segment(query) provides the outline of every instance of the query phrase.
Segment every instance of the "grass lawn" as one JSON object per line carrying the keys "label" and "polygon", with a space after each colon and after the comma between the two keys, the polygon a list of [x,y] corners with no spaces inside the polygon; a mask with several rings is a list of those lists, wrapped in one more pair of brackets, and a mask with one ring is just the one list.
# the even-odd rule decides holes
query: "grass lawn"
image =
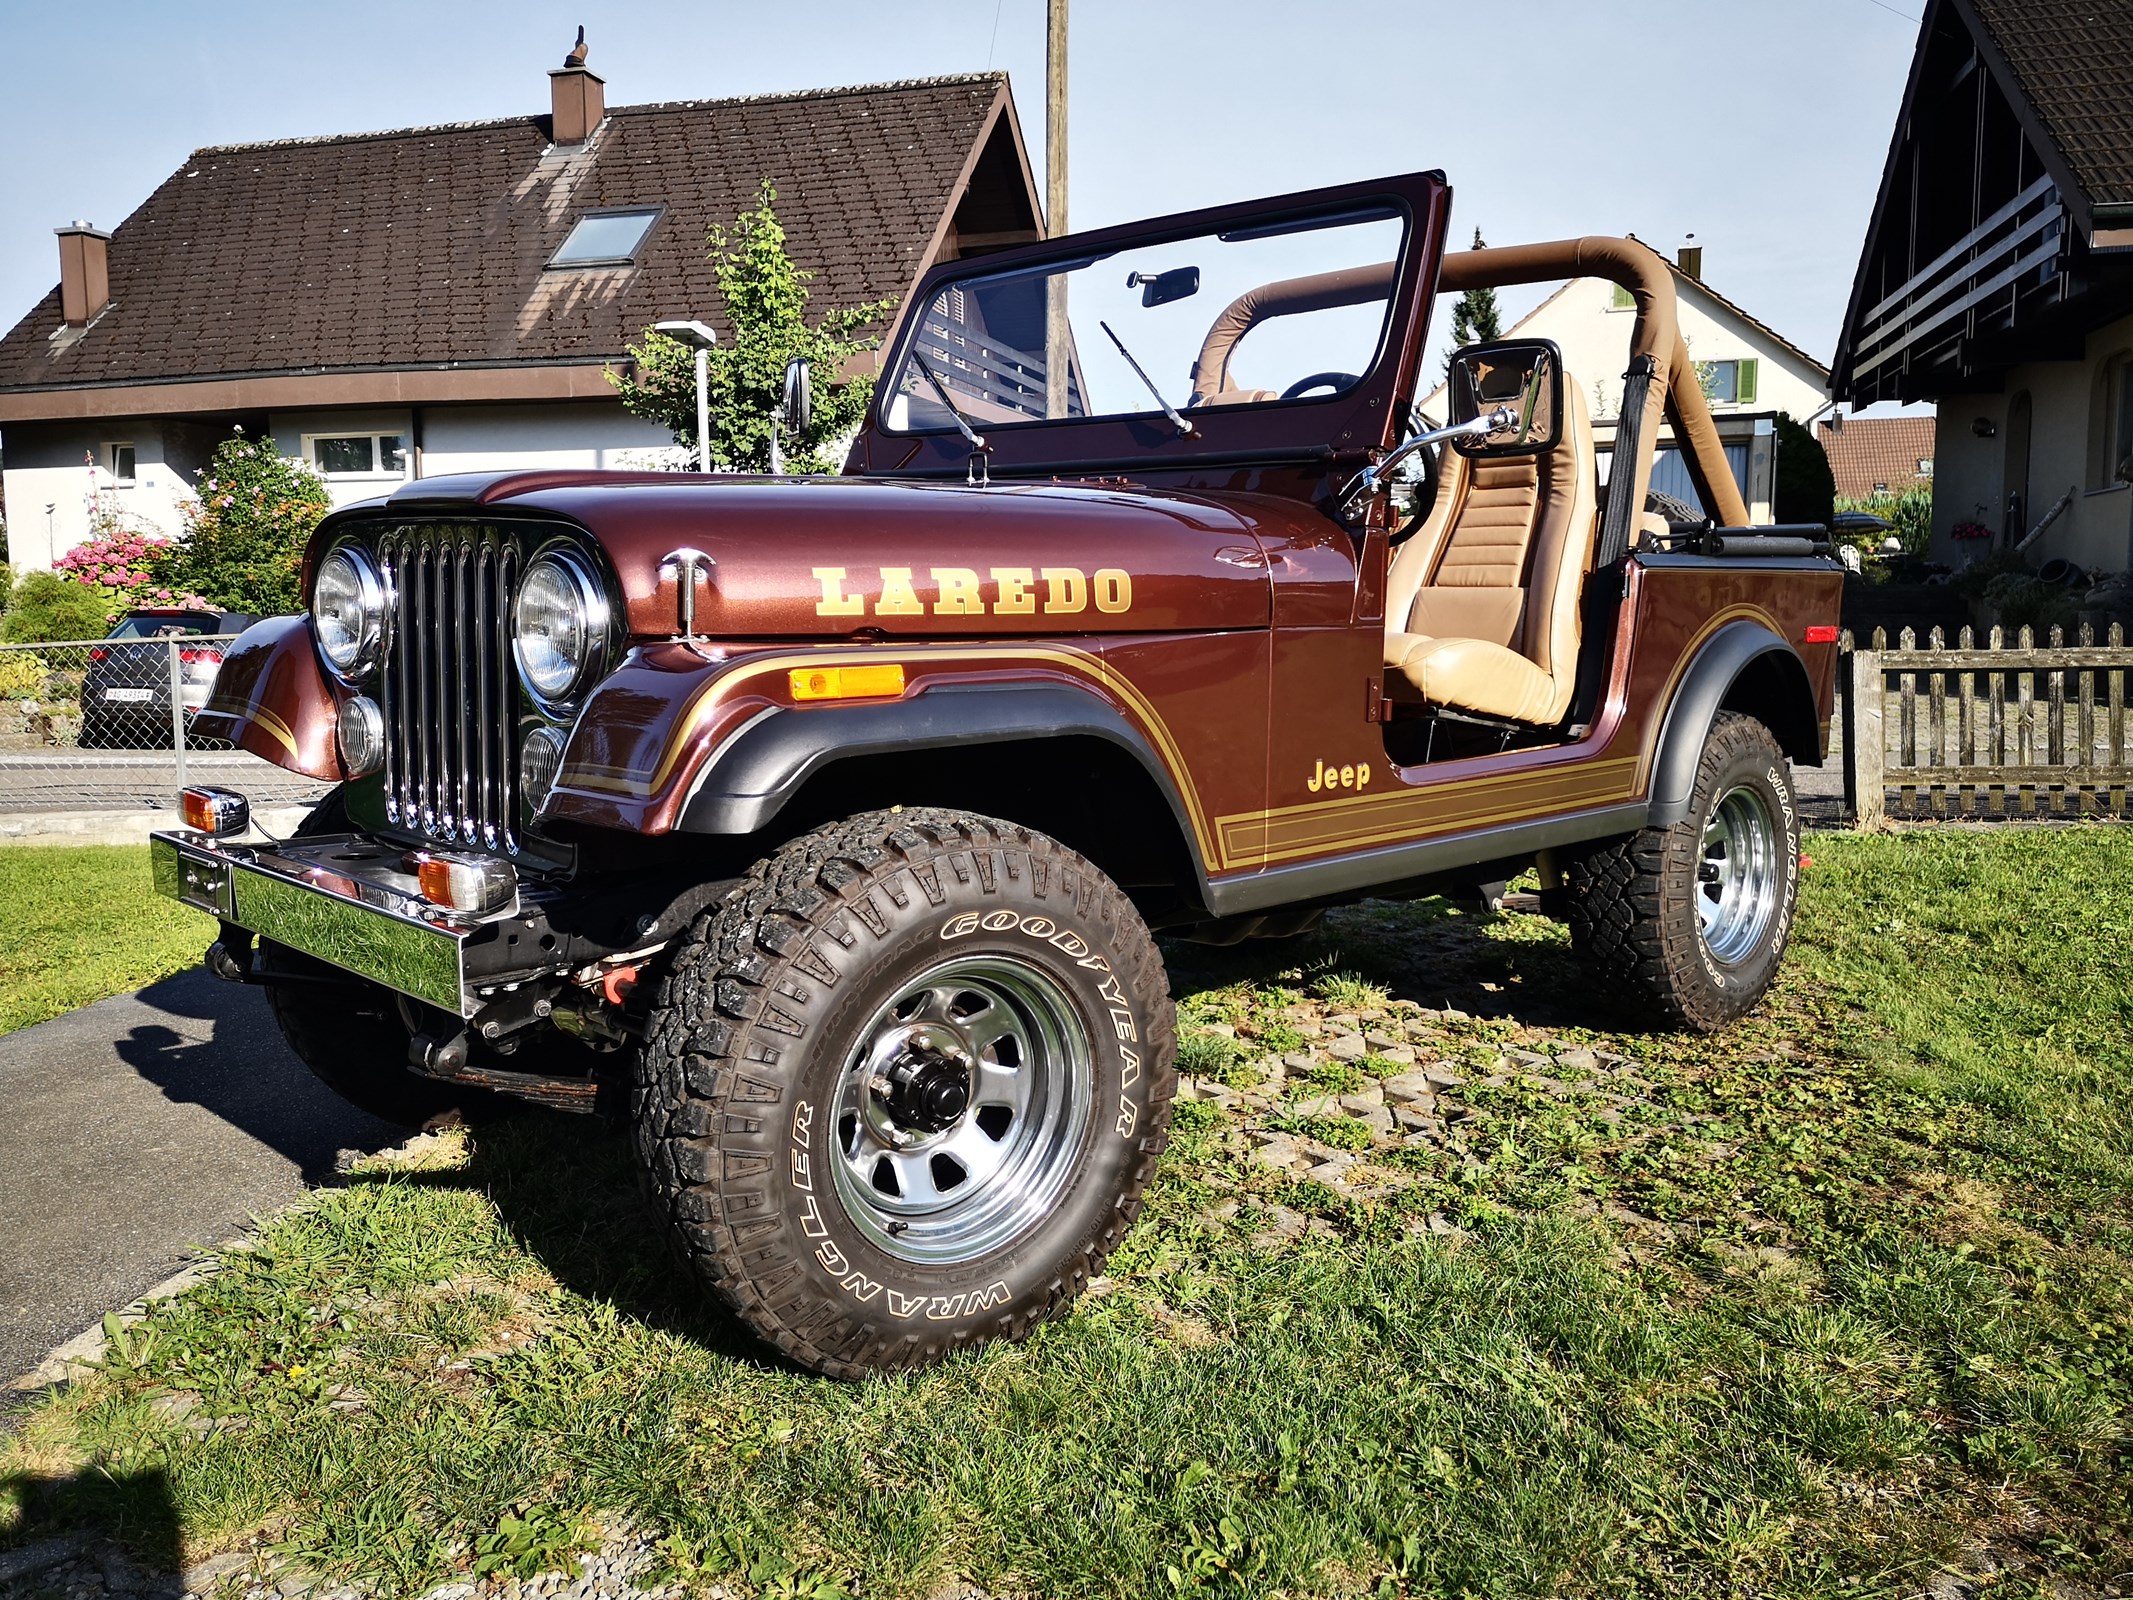
{"label": "grass lawn", "polygon": [[139,988],[197,963],[213,933],[212,923],[151,890],[147,847],[142,845],[66,847],[16,846],[0,848],[0,1008],[0,1033],[10,1032],[117,993]]}
{"label": "grass lawn", "polygon": [[[1097,1293],[1024,1345],[990,1349],[920,1376],[842,1387],[770,1366],[676,1278],[643,1216],[621,1141],[563,1116],[526,1115],[434,1170],[373,1169],[270,1223],[226,1272],[129,1330],[102,1372],[37,1404],[0,1452],[0,1547],[82,1524],[113,1531],[163,1561],[246,1547],[403,1592],[470,1570],[560,1566],[596,1515],[654,1533],[671,1579],[735,1594],[991,1595],[1917,1595],[1949,1569],[1989,1596],[2125,1594],[2133,1564],[2133,828],[1815,836],[1792,962],[1766,1011],[1714,1041],[1630,1031],[1588,994],[1552,923],[1377,904],[1341,912],[1311,941],[1231,951],[1171,950],[1196,1084],[1149,1206]],[[1422,1128],[1385,1135],[1371,1093],[1409,1052],[1447,1077]],[[1319,1047],[1348,1015],[1377,1039],[1363,1061],[1336,1061]],[[1319,1177],[1254,1154],[1293,1145]]]}

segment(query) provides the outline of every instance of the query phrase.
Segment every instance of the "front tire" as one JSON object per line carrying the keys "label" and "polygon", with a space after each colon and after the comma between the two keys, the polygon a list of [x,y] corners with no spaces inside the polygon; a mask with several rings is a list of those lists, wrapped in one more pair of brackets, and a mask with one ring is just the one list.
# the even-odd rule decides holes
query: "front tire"
{"label": "front tire", "polygon": [[1089,863],[1048,837],[981,816],[920,809],[862,815],[798,838],[761,863],[680,941],[652,1014],[632,1113],[648,1186],[674,1240],[704,1283],[762,1339],[802,1367],[842,1379],[930,1364],[963,1346],[1022,1334],[1077,1295],[1133,1221],[1167,1136],[1175,1020],[1157,950],[1131,902]]}
{"label": "front tire", "polygon": [[1649,828],[1593,849],[1571,865],[1568,917],[1574,945],[1608,987],[1634,997],[1668,1024],[1710,1033],[1745,1014],[1761,1000],[1776,976],[1792,927],[1799,873],[1799,822],[1787,757],[1764,723],[1746,715],[1721,711],[1708,734],[1686,816],[1668,828]]}

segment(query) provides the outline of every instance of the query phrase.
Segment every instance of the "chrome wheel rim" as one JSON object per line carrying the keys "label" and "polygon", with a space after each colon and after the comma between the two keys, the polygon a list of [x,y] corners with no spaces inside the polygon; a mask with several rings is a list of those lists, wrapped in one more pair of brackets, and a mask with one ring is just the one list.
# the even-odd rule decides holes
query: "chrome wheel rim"
{"label": "chrome wheel rim", "polygon": [[1093,1098],[1093,1057],[1088,1031],[1064,989],[1039,968],[1012,956],[976,955],[942,963],[901,989],[863,1028],[840,1076],[831,1125],[835,1187],[846,1213],[877,1247],[900,1259],[946,1266],[981,1259],[1023,1235],[1051,1209],[1078,1163]]}
{"label": "chrome wheel rim", "polygon": [[1778,829],[1766,797],[1757,789],[1745,785],[1726,792],[1714,806],[1705,827],[1696,888],[1700,935],[1706,951],[1720,964],[1737,965],[1760,947],[1777,914],[1784,885]]}

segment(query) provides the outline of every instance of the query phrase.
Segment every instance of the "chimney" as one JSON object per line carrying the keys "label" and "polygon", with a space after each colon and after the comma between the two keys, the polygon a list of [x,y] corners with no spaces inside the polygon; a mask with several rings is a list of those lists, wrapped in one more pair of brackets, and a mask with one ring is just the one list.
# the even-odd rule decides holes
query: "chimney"
{"label": "chimney", "polygon": [[583,145],[604,118],[604,79],[582,66],[565,66],[550,72],[552,100],[551,140],[558,146]]}
{"label": "chimney", "polygon": [[1702,278],[1703,260],[1703,248],[1699,246],[1682,246],[1677,253],[1677,263],[1680,271],[1685,275],[1700,282]]}
{"label": "chimney", "polygon": [[70,327],[85,327],[109,302],[108,273],[108,234],[85,221],[77,220],[55,231],[59,239],[63,320]]}

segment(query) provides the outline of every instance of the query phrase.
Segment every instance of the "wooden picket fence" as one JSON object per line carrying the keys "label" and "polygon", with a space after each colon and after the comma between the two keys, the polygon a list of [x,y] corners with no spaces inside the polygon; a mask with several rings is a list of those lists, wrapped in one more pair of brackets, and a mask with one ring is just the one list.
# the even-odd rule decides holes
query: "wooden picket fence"
{"label": "wooden picket fence", "polygon": [[2069,643],[2057,626],[2040,645],[2025,626],[2010,640],[1995,626],[1980,645],[1966,626],[1951,647],[1936,627],[1921,648],[1912,630],[1904,629],[1893,650],[1879,628],[1863,649],[1847,635],[1842,667],[1846,804],[1859,826],[1873,826],[1886,816],[1951,817],[2127,816],[2133,772],[2128,746],[2126,679],[2133,657],[2116,622],[2100,645],[2086,624]]}

